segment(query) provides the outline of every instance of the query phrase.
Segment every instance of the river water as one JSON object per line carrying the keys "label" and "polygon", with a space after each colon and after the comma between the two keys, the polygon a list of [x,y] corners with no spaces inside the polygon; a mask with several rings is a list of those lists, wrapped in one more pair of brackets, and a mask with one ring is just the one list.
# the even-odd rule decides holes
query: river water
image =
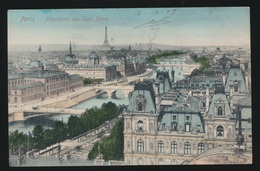
{"label": "river water", "polygon": [[[52,128],[54,124],[55,121],[59,120],[64,122],[67,123],[68,119],[70,116],[70,114],[51,114],[53,115],[43,116],[34,117],[23,121],[17,121],[9,123],[9,133],[13,131],[18,130],[23,133],[27,134],[32,131],[35,125],[40,125],[47,129],[48,128]],[[110,101],[116,104],[117,105],[128,105],[129,101],[128,97],[124,97],[123,93],[119,91],[116,92],[116,97],[111,97],[107,95],[107,93],[102,94],[98,96],[88,99],[70,108],[79,109],[88,109],[94,106],[101,107],[102,104]],[[152,72],[154,73],[149,77],[151,78],[155,78],[156,76],[156,72]],[[177,76],[177,72],[175,72],[175,76]],[[158,68],[161,69],[163,68]]]}
{"label": "river water", "polygon": [[[9,123],[9,133],[13,131],[17,130],[26,134],[27,134],[32,131],[35,125],[40,125],[44,127],[45,129],[50,128],[50,130],[53,126],[55,121],[59,120],[64,122],[67,123],[68,119],[70,116],[70,114],[51,114],[53,115],[43,116],[34,117],[23,121],[17,121]],[[102,104],[110,101],[116,104],[117,105],[128,105],[129,101],[128,98],[123,96],[122,92],[116,92],[116,97],[110,97],[105,93],[95,97],[86,100],[70,108],[79,109],[88,109],[94,106],[101,107]]]}

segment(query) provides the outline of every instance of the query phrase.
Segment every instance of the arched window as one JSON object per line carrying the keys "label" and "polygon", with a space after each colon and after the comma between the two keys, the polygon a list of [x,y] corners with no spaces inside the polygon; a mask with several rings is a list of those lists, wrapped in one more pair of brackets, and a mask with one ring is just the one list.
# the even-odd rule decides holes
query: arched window
{"label": "arched window", "polygon": [[139,94],[136,98],[136,111],[144,111],[145,109],[145,103],[146,101],[143,95],[141,94]]}
{"label": "arched window", "polygon": [[198,154],[200,154],[204,152],[205,151],[205,147],[203,143],[199,143],[198,146]]}
{"label": "arched window", "polygon": [[199,88],[199,84],[196,84],[196,88]]}
{"label": "arched window", "polygon": [[138,160],[138,165],[143,165],[144,164],[143,161],[142,157],[139,157]]}
{"label": "arched window", "polygon": [[222,116],[223,114],[223,109],[220,105],[217,109],[218,113],[218,116]]}
{"label": "arched window", "polygon": [[143,111],[143,106],[141,102],[139,102],[138,105],[138,111]]}
{"label": "arched window", "polygon": [[177,142],[176,141],[172,141],[171,144],[171,152],[172,154],[176,154],[177,152]]}
{"label": "arched window", "polygon": [[191,152],[191,144],[189,142],[185,142],[184,147],[184,154],[190,154]]}
{"label": "arched window", "polygon": [[217,137],[223,137],[224,135],[224,130],[223,126],[220,125],[218,126],[216,132],[217,130]]}
{"label": "arched window", "polygon": [[191,88],[195,87],[194,86],[194,84],[191,84]]}
{"label": "arched window", "polygon": [[144,130],[143,125],[144,127],[143,121],[139,120],[137,124],[137,130],[141,131]]}
{"label": "arched window", "polygon": [[161,157],[158,161],[158,165],[163,165],[164,163],[164,161]]}
{"label": "arched window", "polygon": [[140,138],[137,142],[137,151],[144,151],[144,141],[141,139]]}
{"label": "arched window", "polygon": [[164,144],[162,140],[158,141],[158,151],[159,153],[163,153],[164,149]]}

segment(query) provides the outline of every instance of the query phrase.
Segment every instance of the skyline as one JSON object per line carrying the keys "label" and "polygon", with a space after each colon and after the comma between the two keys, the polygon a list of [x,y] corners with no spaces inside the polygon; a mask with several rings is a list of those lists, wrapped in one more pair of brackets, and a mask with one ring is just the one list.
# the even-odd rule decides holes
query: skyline
{"label": "skyline", "polygon": [[105,38],[105,28],[107,25],[108,40],[110,45],[149,43],[170,45],[177,46],[242,46],[246,45],[250,48],[250,11],[249,7],[205,7],[201,8],[155,8],[97,9],[61,9],[39,10],[8,10],[8,45],[57,44],[65,44],[70,41],[76,44],[97,45],[102,45]]}

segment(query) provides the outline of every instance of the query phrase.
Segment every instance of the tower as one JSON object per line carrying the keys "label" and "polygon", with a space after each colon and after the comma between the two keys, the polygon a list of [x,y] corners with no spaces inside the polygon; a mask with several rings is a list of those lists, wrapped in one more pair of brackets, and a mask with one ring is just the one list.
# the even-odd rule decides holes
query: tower
{"label": "tower", "polygon": [[107,27],[105,27],[105,39],[103,44],[103,48],[110,48],[110,47],[107,36]]}
{"label": "tower", "polygon": [[38,49],[38,53],[41,53],[42,52],[41,45],[40,45]]}

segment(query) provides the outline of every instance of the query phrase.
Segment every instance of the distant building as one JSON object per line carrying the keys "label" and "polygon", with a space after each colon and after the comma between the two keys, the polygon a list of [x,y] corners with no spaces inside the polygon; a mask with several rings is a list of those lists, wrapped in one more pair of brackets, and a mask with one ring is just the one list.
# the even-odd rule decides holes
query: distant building
{"label": "distant building", "polygon": [[117,78],[116,66],[112,65],[109,65],[99,64],[99,59],[100,61],[98,54],[94,51],[92,51],[88,57],[88,64],[77,64],[65,66],[63,69],[68,73],[71,74],[78,74],[85,78],[102,79],[105,81],[113,80]]}
{"label": "distant building", "polygon": [[38,49],[38,53],[41,53],[42,51],[41,44]]}
{"label": "distant building", "polygon": [[39,70],[41,71],[24,72],[19,75],[8,75],[9,102],[12,103],[23,103],[38,100],[40,100],[44,98],[53,97],[59,96],[60,94],[68,92],[83,87],[83,78],[78,75],[70,75],[63,71],[59,71]]}
{"label": "distant building", "polygon": [[65,65],[69,65],[78,64],[78,59],[72,52],[71,42],[70,41],[69,53],[64,56],[63,61]]}

